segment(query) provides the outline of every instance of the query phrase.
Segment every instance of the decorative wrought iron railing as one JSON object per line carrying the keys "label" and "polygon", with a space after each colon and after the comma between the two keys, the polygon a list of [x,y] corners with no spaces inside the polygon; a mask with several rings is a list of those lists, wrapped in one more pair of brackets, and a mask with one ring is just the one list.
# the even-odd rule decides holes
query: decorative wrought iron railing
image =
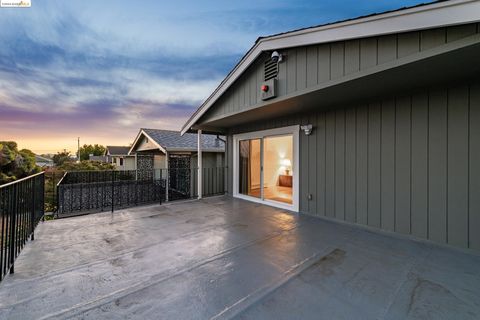
{"label": "decorative wrought iron railing", "polygon": [[35,228],[44,215],[44,185],[45,177],[43,172],[6,184],[0,186],[0,226],[1,230],[0,235],[0,281],[10,270],[10,274],[14,272],[14,263],[29,238],[33,241]]}
{"label": "decorative wrought iron railing", "polygon": [[[194,168],[172,168],[168,169],[115,171],[79,171],[67,172],[57,185],[57,213],[59,217],[105,211],[112,211],[116,209],[132,207],[146,204],[195,198],[197,197],[198,169]],[[203,176],[202,196],[210,196],[225,193],[225,186],[226,168],[222,167],[215,168],[203,168],[202,172]]]}

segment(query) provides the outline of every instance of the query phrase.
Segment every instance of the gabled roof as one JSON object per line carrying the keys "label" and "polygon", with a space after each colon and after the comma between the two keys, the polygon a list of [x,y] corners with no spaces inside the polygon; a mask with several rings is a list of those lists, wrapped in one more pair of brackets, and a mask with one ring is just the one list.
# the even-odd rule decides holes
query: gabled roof
{"label": "gabled roof", "polygon": [[129,146],[106,146],[106,153],[109,155],[128,155],[130,148]]}
{"label": "gabled roof", "polygon": [[[163,152],[167,151],[187,151],[192,152],[197,151],[197,134],[189,133],[183,135],[178,131],[142,128],[136,138],[129,152],[133,151],[139,140],[142,135],[152,140]],[[225,152],[225,144],[223,140],[216,137],[216,135],[202,134],[202,150],[210,152]]]}
{"label": "gabled roof", "polygon": [[183,135],[190,130],[202,116],[244,72],[262,53],[281,49],[340,41],[428,29],[462,24],[480,21],[480,0],[450,0],[448,1],[439,1],[361,17],[297,30],[264,37],[259,37],[250,49],[213,92],[182,127],[181,132]]}

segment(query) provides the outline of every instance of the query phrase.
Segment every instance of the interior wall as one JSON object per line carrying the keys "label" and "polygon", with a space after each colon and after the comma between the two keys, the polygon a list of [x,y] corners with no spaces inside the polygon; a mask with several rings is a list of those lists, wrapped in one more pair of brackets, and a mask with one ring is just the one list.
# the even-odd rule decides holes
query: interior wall
{"label": "interior wall", "polygon": [[[285,174],[285,168],[281,162],[284,159],[289,159],[293,163],[293,136],[279,136],[277,137],[269,137],[264,140],[264,187],[266,187],[278,185],[278,179],[279,175]],[[294,174],[293,173],[290,167],[290,175]]]}

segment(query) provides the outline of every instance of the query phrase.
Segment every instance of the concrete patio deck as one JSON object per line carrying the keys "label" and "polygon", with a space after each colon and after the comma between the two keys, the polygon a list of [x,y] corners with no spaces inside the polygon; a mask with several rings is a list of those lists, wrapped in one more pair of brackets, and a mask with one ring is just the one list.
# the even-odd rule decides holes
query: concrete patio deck
{"label": "concrete patio deck", "polygon": [[41,223],[36,232],[36,240],[28,244],[16,262],[16,272],[0,283],[0,319],[225,319],[229,318],[250,319],[480,319],[480,257],[426,243],[400,239],[349,226],[293,214],[277,209],[227,197],[216,197],[203,200],[135,208],[111,213],[103,213]]}

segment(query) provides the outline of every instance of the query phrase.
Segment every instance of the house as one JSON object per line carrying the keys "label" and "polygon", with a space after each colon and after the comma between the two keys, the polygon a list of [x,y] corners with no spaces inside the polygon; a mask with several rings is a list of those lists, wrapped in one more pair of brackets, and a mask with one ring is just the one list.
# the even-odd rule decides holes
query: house
{"label": "house", "polygon": [[104,155],[98,156],[96,156],[92,154],[90,154],[89,157],[89,161],[94,161],[108,163],[109,161],[108,156]]}
{"label": "house", "polygon": [[[130,155],[134,154],[143,158],[137,160],[139,165],[148,168],[158,169],[175,168],[197,168],[197,135],[190,133],[182,135],[177,131],[141,128],[129,150]],[[222,138],[216,135],[204,135],[202,144],[204,167],[224,167],[224,162],[225,143]]]}
{"label": "house", "polygon": [[125,146],[106,146],[105,156],[107,160],[106,162],[114,164],[117,170],[136,170],[136,160],[135,155],[131,155],[128,153],[131,147]]}
{"label": "house", "polygon": [[54,164],[53,160],[42,156],[36,155],[35,156],[35,162],[37,166],[42,167],[50,167],[54,166]]}
{"label": "house", "polygon": [[453,0],[437,2],[259,38],[241,60],[185,124],[181,133],[196,132],[200,137],[205,133],[226,135],[227,143],[228,193],[232,196],[311,215],[364,226],[464,248],[480,250],[480,116],[480,1]]}
{"label": "house", "polygon": [[142,128],[137,135],[128,154],[135,154],[137,161],[137,166],[142,178],[164,179],[167,185],[166,200],[182,199],[189,198],[198,194],[199,186],[211,194],[223,193],[225,187],[225,140],[217,135],[204,135],[201,145],[203,165],[201,166],[204,180],[198,178],[198,138],[196,134],[188,133],[181,135],[179,131],[152,129]]}

